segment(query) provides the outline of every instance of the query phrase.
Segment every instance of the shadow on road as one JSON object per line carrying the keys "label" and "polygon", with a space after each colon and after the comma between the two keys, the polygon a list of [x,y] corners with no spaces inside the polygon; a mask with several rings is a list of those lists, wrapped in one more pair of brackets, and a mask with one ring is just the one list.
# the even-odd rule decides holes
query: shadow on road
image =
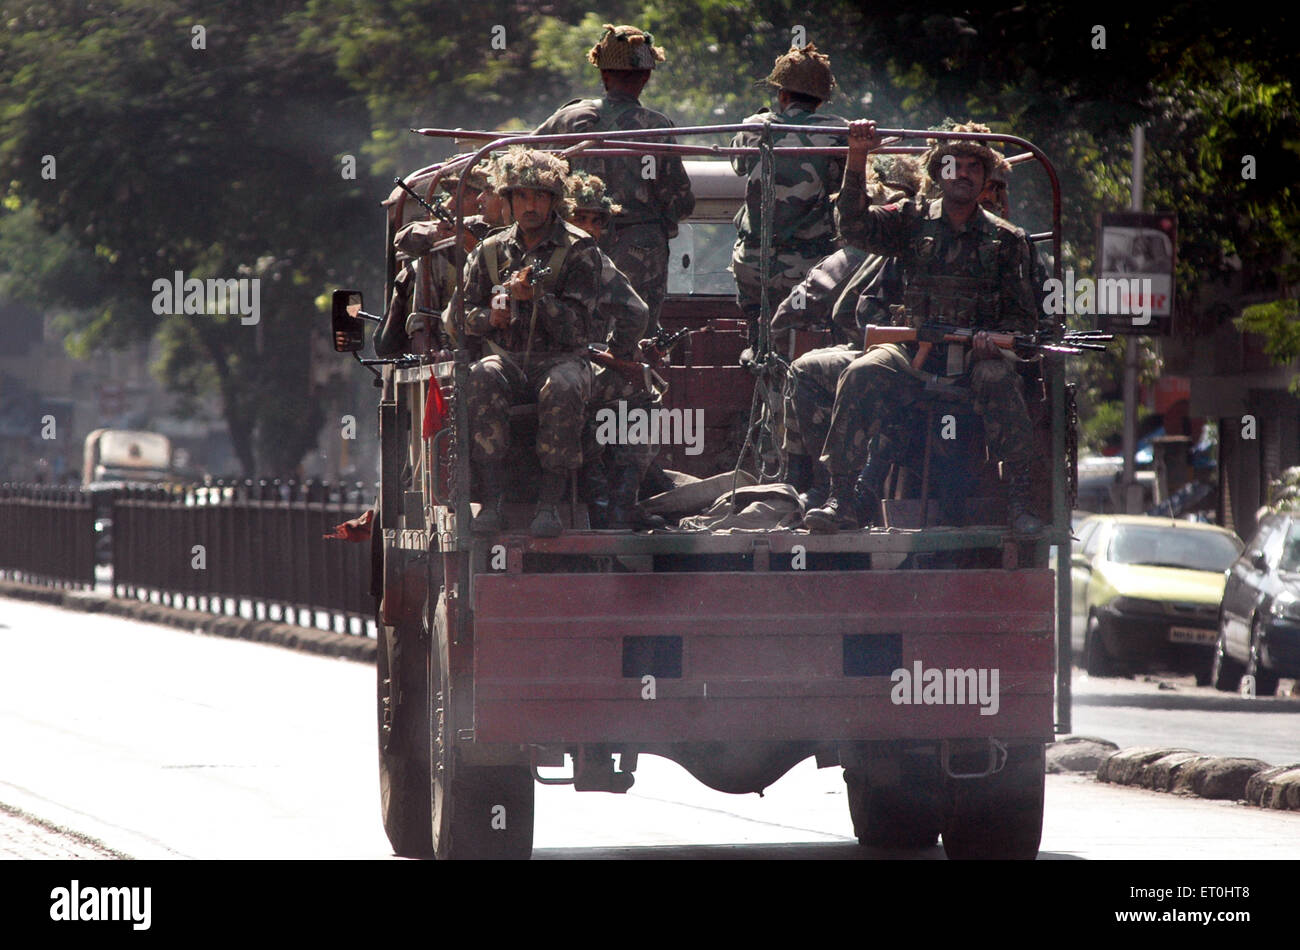
{"label": "shadow on road", "polygon": [[[897,850],[866,848],[852,842],[816,843],[656,846],[604,848],[561,848],[535,849],[533,860],[695,860],[767,860],[878,861],[890,860],[923,861],[946,860],[940,845],[925,849]],[[1084,860],[1076,855],[1064,853],[1040,852],[1037,860]]]}

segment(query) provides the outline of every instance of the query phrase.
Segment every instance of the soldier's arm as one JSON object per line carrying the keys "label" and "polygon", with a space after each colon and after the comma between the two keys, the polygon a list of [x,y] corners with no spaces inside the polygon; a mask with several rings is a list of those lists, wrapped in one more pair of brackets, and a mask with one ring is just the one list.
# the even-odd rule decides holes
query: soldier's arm
{"label": "soldier's arm", "polygon": [[[662,216],[668,222],[675,224],[690,215],[695,205],[695,197],[692,191],[689,177],[680,158],[674,156],[666,159],[660,157],[657,162],[657,170],[661,176],[660,187],[654,191],[660,203]],[[668,142],[673,143],[675,139],[669,138]]]}
{"label": "soldier's arm", "polygon": [[[731,162],[734,171],[740,176],[748,176],[758,161],[757,155],[733,155]],[[759,138],[758,133],[740,132],[734,136],[731,145],[735,147],[754,147],[758,144]],[[757,115],[743,120],[747,124],[756,124],[761,120],[757,118],[770,110],[763,109]]]}
{"label": "soldier's arm", "polygon": [[590,342],[589,329],[592,325],[600,288],[600,257],[594,242],[586,242],[570,248],[561,274],[554,290],[534,298],[538,319],[555,346],[562,349],[576,349]]}
{"label": "soldier's arm", "polygon": [[643,338],[649,315],[648,307],[632,286],[624,274],[610,263],[606,265],[613,269],[613,279],[603,283],[598,308],[599,314],[613,318],[607,341],[611,352],[621,359],[633,359],[638,342]]}
{"label": "soldier's arm", "polygon": [[1000,268],[1000,306],[1002,329],[1018,333],[1032,333],[1037,329],[1039,313],[1038,304],[1041,299],[1041,287],[1036,294],[1033,285],[1035,270],[1030,246],[1022,231],[1015,240],[1002,241],[1003,257]]}
{"label": "soldier's arm", "polygon": [[910,202],[885,205],[869,205],[863,182],[859,176],[854,186],[849,184],[855,177],[852,170],[846,169],[844,182],[837,200],[835,210],[836,226],[842,238],[848,243],[872,253],[888,257],[900,256],[906,253],[909,235],[918,212]]}
{"label": "soldier's arm", "polygon": [[[468,335],[485,336],[493,329],[491,322],[491,307],[492,289],[486,269],[481,260],[480,248],[476,248],[470,254],[466,264],[464,278],[465,330]],[[453,312],[455,312],[455,304],[453,300]]]}

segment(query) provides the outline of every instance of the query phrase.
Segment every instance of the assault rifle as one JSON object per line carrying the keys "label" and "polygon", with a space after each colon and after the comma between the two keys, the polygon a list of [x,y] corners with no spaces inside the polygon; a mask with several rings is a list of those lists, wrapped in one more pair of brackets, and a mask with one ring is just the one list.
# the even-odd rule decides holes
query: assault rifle
{"label": "assault rifle", "polygon": [[[1002,349],[1012,350],[1022,354],[1052,353],[1066,355],[1076,355],[1088,351],[1102,351],[1113,338],[1113,334],[1097,331],[1070,331],[1057,338],[1041,338],[1036,334],[1019,334],[1007,332],[987,331],[990,342]],[[885,343],[919,342],[918,351],[912,365],[919,370],[935,343],[971,344],[976,333],[980,330],[943,324],[925,324],[917,328],[869,325],[865,327],[864,346]]]}
{"label": "assault rifle", "polygon": [[412,197],[427,211],[445,224],[453,228],[456,226],[456,219],[443,204],[440,200],[435,204],[431,204],[422,197],[399,177],[395,177],[392,181]]}
{"label": "assault rifle", "polygon": [[588,345],[588,355],[593,363],[617,373],[632,385],[654,394],[657,398],[666,392],[669,384],[656,370],[663,367],[667,356],[675,346],[690,333],[687,327],[670,333],[661,326],[651,338],[641,341],[640,346],[646,362],[622,359],[594,344]]}

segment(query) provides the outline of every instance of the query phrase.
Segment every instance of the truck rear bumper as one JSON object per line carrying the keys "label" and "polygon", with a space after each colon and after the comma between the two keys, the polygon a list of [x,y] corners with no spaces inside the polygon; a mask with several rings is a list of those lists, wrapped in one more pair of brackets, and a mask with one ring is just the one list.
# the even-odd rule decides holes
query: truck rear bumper
{"label": "truck rear bumper", "polygon": [[1050,739],[1053,733],[1054,577],[1049,569],[1024,570],[570,574],[488,574],[476,576],[474,600],[474,740],[479,743],[625,743],[780,741],[847,741],[950,738]]}

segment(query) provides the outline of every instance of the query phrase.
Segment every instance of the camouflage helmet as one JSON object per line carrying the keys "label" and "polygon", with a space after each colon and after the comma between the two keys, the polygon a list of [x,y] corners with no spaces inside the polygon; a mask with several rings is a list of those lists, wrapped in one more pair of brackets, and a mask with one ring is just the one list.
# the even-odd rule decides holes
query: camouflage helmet
{"label": "camouflage helmet", "polygon": [[776,59],[772,72],[762,81],[772,87],[813,97],[824,102],[831,98],[836,84],[831,71],[829,56],[818,52],[814,44],[810,42],[803,47],[791,47],[789,51]]}
{"label": "camouflage helmet", "polygon": [[588,51],[587,60],[601,70],[654,70],[656,62],[664,62],[664,48],[653,46],[653,35],[634,26],[605,24],[601,39]]}
{"label": "camouflage helmet", "polygon": [[466,186],[480,192],[488,190],[490,186],[489,179],[492,167],[492,159],[485,157],[466,172],[463,167],[457,171],[447,174],[440,179],[440,186],[450,194],[454,195],[462,177],[466,178]]}
{"label": "camouflage helmet", "polygon": [[489,173],[491,187],[502,195],[508,195],[513,189],[526,188],[547,192],[562,200],[566,197],[566,180],[569,170],[567,162],[557,155],[520,146],[511,146],[509,150],[496,159]]}
{"label": "camouflage helmet", "polygon": [[605,184],[602,179],[583,170],[577,170],[568,179],[568,194],[572,211],[580,210],[601,213],[607,215],[616,215],[622,212],[621,206],[615,203],[607,193]]}
{"label": "camouflage helmet", "polygon": [[[940,179],[939,163],[946,155],[961,156],[972,156],[978,159],[984,167],[986,179],[993,176],[1000,163],[1005,165],[1005,159],[987,145],[981,142],[954,140],[930,140],[931,144],[929,149],[922,157],[924,168],[930,181],[937,185]],[[947,120],[935,129],[938,131],[967,132],[976,133],[990,133],[991,129],[985,125],[973,122],[957,123]]]}
{"label": "camouflage helmet", "polygon": [[898,154],[896,155],[877,155],[873,157],[872,169],[876,180],[892,189],[903,191],[913,197],[921,190],[923,175],[917,159],[909,155]]}
{"label": "camouflage helmet", "polygon": [[1002,153],[995,149],[991,149],[995,159],[993,168],[988,177],[992,181],[1007,183],[1012,169],[1010,162],[1004,157]]}

